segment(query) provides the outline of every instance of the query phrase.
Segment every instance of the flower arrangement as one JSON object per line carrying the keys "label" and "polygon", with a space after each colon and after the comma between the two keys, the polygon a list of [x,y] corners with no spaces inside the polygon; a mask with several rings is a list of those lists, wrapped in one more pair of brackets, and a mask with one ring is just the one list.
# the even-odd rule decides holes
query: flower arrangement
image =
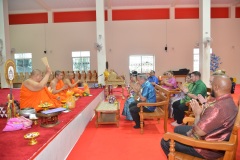
{"label": "flower arrangement", "polygon": [[210,71],[214,72],[218,69],[220,64],[222,64],[221,60],[220,62],[221,58],[220,57],[213,53],[211,54],[210,67]]}

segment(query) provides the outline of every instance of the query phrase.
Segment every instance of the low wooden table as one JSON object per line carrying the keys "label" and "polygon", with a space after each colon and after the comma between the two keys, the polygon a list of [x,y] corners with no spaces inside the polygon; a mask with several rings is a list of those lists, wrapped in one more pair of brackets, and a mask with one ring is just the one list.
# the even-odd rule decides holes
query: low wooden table
{"label": "low wooden table", "polygon": [[96,108],[95,110],[96,120],[95,124],[97,128],[99,124],[116,124],[118,128],[119,126],[120,109],[120,107],[119,102],[114,102],[116,103],[111,104],[107,102],[103,101],[104,102],[100,102],[100,103]]}

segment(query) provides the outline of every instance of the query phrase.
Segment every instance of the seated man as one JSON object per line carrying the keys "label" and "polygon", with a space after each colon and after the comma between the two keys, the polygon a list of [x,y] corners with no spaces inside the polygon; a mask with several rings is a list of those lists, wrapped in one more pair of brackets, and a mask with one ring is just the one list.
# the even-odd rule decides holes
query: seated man
{"label": "seated man", "polygon": [[58,70],[59,71],[55,71],[55,78],[50,82],[50,86],[52,90],[52,93],[57,96],[60,97],[61,100],[66,100],[67,96],[66,98],[66,93],[68,86],[65,84],[64,83],[62,79],[63,79],[63,74],[62,72]]}
{"label": "seated man", "polygon": [[159,84],[159,80],[158,79],[155,75],[155,71],[151,70],[149,74],[148,80],[152,85]]}
{"label": "seated man", "polygon": [[[229,137],[233,128],[236,117],[238,111],[237,107],[234,102],[230,92],[231,90],[231,82],[228,76],[224,75],[217,75],[213,77],[212,88],[212,96],[215,97],[215,101],[210,103],[210,102],[203,101],[201,94],[198,98],[202,104],[202,108],[199,104],[195,99],[191,100],[190,104],[195,115],[195,121],[193,126],[179,126],[174,129],[174,132],[180,134],[192,137],[195,139],[200,139],[208,141],[225,141],[229,140]],[[205,149],[196,148],[179,143],[175,141],[175,147],[176,151],[191,155],[197,157],[207,159],[216,159],[222,157],[224,153],[223,151],[220,151]],[[169,153],[169,142],[162,139],[161,144],[163,150],[167,156]]]}
{"label": "seated man", "polygon": [[[142,91],[140,95],[139,94],[140,101],[138,102],[135,101],[130,104],[129,107],[130,112],[132,117],[136,124],[134,127],[135,129],[140,128],[140,117],[139,115],[140,109],[141,108],[137,107],[137,103],[141,102],[154,103],[156,102],[156,94],[154,86],[147,80],[147,76],[145,75],[138,75],[138,82],[141,86],[142,87]],[[143,108],[143,112],[154,112],[154,111],[156,107],[150,107],[146,106]]]}
{"label": "seated man", "polygon": [[39,70],[33,70],[31,74],[29,79],[25,80],[22,84],[20,91],[20,108],[34,107],[36,111],[42,110],[41,109],[41,108],[37,106],[41,103],[47,102],[54,105],[50,107],[60,107],[61,105],[60,101],[57,98],[57,96],[55,96],[51,93],[49,91],[46,86],[47,83],[50,75],[51,73],[51,69],[48,67],[46,71],[46,73],[44,77],[42,76],[42,72]]}
{"label": "seated man", "polygon": [[79,94],[81,97],[83,95],[83,91],[80,89],[79,89],[77,85],[78,85],[79,82],[80,84],[80,80],[77,80],[75,83],[74,77],[75,79],[74,74],[75,73],[70,72],[69,74],[68,72],[68,77],[64,79],[64,83],[68,85],[68,89],[73,91],[75,95],[76,93]]}
{"label": "seated man", "polygon": [[173,106],[173,113],[175,122],[171,123],[172,126],[178,126],[182,124],[182,121],[185,115],[185,111],[189,110],[185,103],[190,101],[192,99],[197,99],[198,94],[201,94],[204,98],[207,94],[207,90],[206,86],[201,79],[201,73],[197,71],[195,71],[191,73],[191,77],[193,84],[191,91],[187,88],[183,88],[183,92],[184,92],[186,96],[183,98],[173,103],[172,108]]}

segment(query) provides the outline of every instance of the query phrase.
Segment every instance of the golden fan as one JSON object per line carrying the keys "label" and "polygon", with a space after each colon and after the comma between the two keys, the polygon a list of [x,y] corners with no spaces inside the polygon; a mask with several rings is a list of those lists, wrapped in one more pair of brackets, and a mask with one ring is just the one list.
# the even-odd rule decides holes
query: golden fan
{"label": "golden fan", "polygon": [[45,57],[41,58],[41,59],[44,64],[44,65],[49,67],[49,65],[47,57]]}

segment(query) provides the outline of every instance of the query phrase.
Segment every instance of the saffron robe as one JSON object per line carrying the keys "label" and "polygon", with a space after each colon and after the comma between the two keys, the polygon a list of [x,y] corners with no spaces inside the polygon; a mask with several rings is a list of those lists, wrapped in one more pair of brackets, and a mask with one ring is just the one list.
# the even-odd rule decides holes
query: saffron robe
{"label": "saffron robe", "polygon": [[[83,94],[83,90],[79,89],[77,86],[77,85],[71,89],[74,93],[75,95],[76,93],[79,94],[81,97]],[[75,82],[75,80],[73,78],[71,81],[71,84],[74,84]]]}
{"label": "saffron robe", "polygon": [[42,90],[38,91],[32,91],[27,88],[23,85],[22,84],[20,91],[20,108],[26,108],[30,107],[35,109],[37,111],[42,110],[42,108],[38,106],[42,103],[47,102],[51,104],[54,104],[49,108],[54,108],[61,107],[61,102],[56,99],[57,97],[50,92],[49,91],[45,86]]}
{"label": "saffron robe", "polygon": [[[67,95],[66,94],[67,90],[64,90],[60,92],[55,94],[58,98],[59,96],[61,100],[66,100],[67,99]],[[56,85],[56,90],[61,90],[59,89],[63,88],[64,84],[65,85],[63,81],[61,80],[60,79]]]}

